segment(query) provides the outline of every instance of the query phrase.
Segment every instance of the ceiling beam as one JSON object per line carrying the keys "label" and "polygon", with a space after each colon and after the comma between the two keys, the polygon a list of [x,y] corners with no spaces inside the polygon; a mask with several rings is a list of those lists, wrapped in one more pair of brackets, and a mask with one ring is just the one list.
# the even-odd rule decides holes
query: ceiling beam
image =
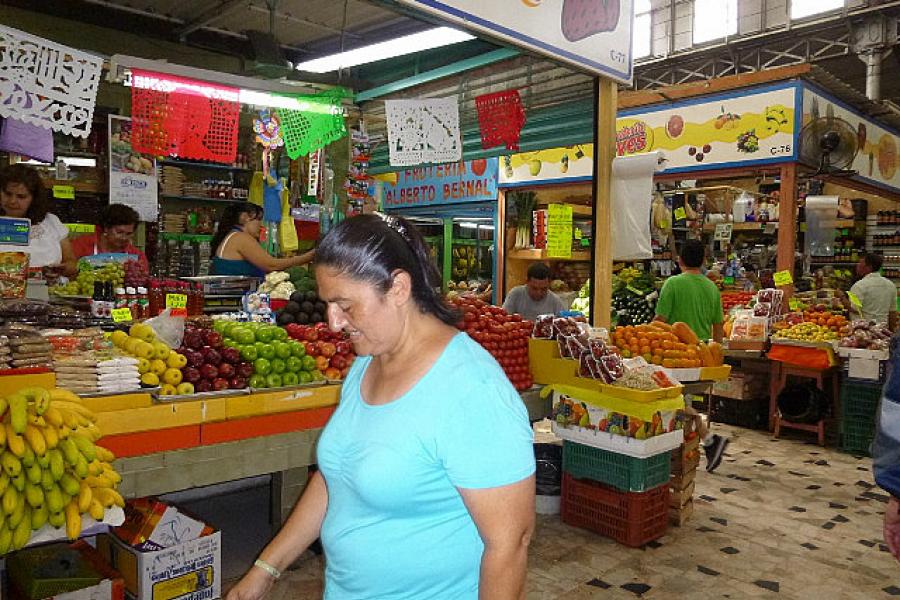
{"label": "ceiling beam", "polygon": [[[362,36],[346,31],[342,32],[340,29],[298,17],[279,11],[275,11],[275,18],[308,26],[332,33],[360,40]],[[249,4],[248,8],[252,11],[269,14],[269,9],[265,7]]]}
{"label": "ceiling beam", "polygon": [[244,4],[248,0],[223,0],[203,11],[194,19],[193,19],[174,31],[179,40],[183,42],[188,35],[197,30],[205,27],[216,20],[222,17],[235,8]]}

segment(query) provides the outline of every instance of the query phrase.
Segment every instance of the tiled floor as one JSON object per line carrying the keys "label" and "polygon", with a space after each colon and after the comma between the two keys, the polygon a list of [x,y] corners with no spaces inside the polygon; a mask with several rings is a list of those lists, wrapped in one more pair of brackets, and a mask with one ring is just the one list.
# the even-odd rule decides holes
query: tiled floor
{"label": "tiled floor", "polygon": [[[885,495],[873,485],[870,458],[859,459],[801,441],[773,440],[766,433],[719,426],[715,430],[733,436],[724,462],[716,474],[698,473],[693,518],[682,528],[671,528],[666,536],[642,549],[629,549],[597,535],[562,524],[558,517],[540,517],[531,549],[528,585],[528,599],[635,598],[717,598],[866,599],[900,596],[900,564],[887,552],[880,534]],[[311,599],[321,597],[321,558],[311,558],[280,580],[271,597],[275,600]]]}

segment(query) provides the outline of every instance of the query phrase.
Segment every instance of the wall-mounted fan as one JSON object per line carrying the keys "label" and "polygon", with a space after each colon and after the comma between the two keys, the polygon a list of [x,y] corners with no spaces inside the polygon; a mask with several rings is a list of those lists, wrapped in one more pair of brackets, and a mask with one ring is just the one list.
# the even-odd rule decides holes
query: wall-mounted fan
{"label": "wall-mounted fan", "polygon": [[849,169],[858,152],[858,140],[857,133],[847,121],[835,116],[831,103],[827,106],[825,118],[819,115],[817,102],[814,98],[811,110],[811,120],[800,131],[800,160],[805,163],[817,167],[816,176],[821,174],[844,176],[857,174],[855,170]]}

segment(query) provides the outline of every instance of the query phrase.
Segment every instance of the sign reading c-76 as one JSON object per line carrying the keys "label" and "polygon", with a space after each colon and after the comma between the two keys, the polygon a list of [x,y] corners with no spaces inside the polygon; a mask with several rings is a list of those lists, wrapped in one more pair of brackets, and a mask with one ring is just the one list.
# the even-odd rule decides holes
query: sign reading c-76
{"label": "sign reading c-76", "polygon": [[626,84],[632,82],[632,30],[633,0],[395,0],[395,2],[433,14],[478,32],[513,43],[518,46]]}

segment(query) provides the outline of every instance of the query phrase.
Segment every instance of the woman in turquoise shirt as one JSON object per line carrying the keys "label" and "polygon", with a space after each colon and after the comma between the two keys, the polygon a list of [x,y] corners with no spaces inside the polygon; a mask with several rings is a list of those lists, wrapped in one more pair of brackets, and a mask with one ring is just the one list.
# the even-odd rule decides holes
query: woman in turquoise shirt
{"label": "woman in turquoise shirt", "polygon": [[523,598],[529,540],[534,526],[535,463],[532,432],[524,404],[495,360],[479,345],[453,325],[460,319],[435,290],[440,277],[421,236],[406,220],[364,214],[342,222],[325,236],[316,254],[316,272],[320,296],[326,303],[330,328],[346,332],[358,355],[342,387],[340,404],[323,431],[316,450],[319,466],[287,521],[242,580],[229,593],[226,600],[260,600],[284,570],[319,536],[326,554],[325,600],[478,600],[510,600]]}
{"label": "woman in turquoise shirt", "polygon": [[290,267],[309,263],[315,255],[315,250],[294,257],[282,258],[273,257],[263,250],[258,241],[261,226],[262,208],[251,203],[231,203],[225,208],[219,222],[217,231],[212,242],[212,247],[216,249],[212,262],[212,275],[230,275],[256,277],[263,277],[267,272],[284,270]]}

